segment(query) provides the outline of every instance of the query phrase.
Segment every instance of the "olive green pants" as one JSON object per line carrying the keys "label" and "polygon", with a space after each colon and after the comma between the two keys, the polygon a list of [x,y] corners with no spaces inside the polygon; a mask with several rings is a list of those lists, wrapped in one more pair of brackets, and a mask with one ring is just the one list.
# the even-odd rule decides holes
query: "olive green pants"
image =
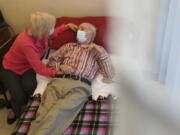
{"label": "olive green pants", "polygon": [[72,122],[75,118],[82,108],[84,104],[88,99],[88,98],[91,94],[91,87],[88,85],[78,80],[67,79],[61,78],[54,78],[48,85],[42,97],[40,106],[37,113],[36,120],[32,121],[30,129],[28,135],[61,135],[65,130]]}

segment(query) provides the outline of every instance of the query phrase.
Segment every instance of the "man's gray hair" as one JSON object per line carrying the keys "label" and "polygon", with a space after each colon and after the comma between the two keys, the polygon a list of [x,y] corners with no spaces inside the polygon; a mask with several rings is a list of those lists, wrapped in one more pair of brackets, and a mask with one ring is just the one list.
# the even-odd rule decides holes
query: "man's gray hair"
{"label": "man's gray hair", "polygon": [[96,28],[93,24],[89,23],[83,23],[89,25],[89,27],[92,33],[92,37],[91,42],[93,42],[96,36]]}

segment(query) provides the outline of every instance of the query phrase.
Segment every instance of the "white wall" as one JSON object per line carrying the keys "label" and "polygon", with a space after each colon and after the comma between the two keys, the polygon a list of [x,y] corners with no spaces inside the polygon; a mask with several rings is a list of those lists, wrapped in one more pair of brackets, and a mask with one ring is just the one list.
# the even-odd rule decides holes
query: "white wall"
{"label": "white wall", "polygon": [[115,23],[112,25],[112,30],[111,34],[115,34],[111,37],[117,37],[116,41],[113,40],[115,39],[111,39],[110,42],[115,42],[114,45],[115,50],[119,53],[124,54],[129,57],[131,56],[131,57],[135,58],[148,70],[153,70],[151,69],[147,69],[152,67],[153,69],[152,65],[153,61],[152,60],[154,55],[152,51],[154,49],[155,45],[155,39],[157,32],[157,26],[159,17],[160,1],[161,0],[111,0],[113,1],[109,1],[109,14],[120,16],[120,22],[122,22],[123,23],[119,25]]}
{"label": "white wall", "polygon": [[0,0],[0,9],[1,9],[5,19],[7,23],[11,25],[15,31],[15,32],[19,32],[23,30],[28,21],[30,14],[37,11],[45,11],[50,13],[56,16],[56,17],[65,16],[97,16],[106,15],[107,8],[106,5],[106,0]]}
{"label": "white wall", "polygon": [[157,82],[153,80],[154,74],[154,63],[156,42],[156,38],[158,30],[158,24],[160,8],[160,0],[112,0],[108,2],[110,6],[109,13],[116,15],[121,17],[118,21],[112,22],[112,28],[110,33],[111,37],[109,41],[113,46],[114,50],[119,56],[120,61],[121,65],[119,65],[119,82],[121,87],[119,87],[120,95],[120,100],[117,108],[119,111],[116,116],[116,123],[119,123],[119,127],[115,128],[115,132],[114,135],[168,135],[179,135],[180,131],[178,130],[179,124],[179,115],[175,114],[176,108],[171,105],[168,101],[168,92]]}

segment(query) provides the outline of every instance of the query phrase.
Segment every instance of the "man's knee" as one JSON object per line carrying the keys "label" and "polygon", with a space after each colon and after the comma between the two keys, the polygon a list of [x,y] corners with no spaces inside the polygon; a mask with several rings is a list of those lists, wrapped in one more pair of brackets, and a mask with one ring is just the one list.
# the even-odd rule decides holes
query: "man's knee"
{"label": "man's knee", "polygon": [[27,82],[23,82],[23,88],[24,90],[29,96],[32,95],[37,86],[37,83],[34,79],[33,81]]}

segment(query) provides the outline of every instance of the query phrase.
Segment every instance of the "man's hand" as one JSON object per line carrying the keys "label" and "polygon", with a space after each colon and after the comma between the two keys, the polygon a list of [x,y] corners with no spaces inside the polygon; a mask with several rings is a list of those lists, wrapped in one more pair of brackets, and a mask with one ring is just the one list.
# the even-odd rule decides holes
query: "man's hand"
{"label": "man's hand", "polygon": [[108,78],[102,78],[102,82],[107,83],[113,83],[114,81],[112,79]]}
{"label": "man's hand", "polygon": [[56,75],[60,75],[64,73],[60,71],[58,71]]}
{"label": "man's hand", "polygon": [[69,22],[66,26],[72,30],[72,31],[77,32],[78,28],[78,26],[74,24],[70,23]]}
{"label": "man's hand", "polygon": [[64,65],[60,65],[60,67],[59,67],[61,71],[65,74],[70,74],[74,73],[74,72],[73,68],[67,65],[63,64]]}
{"label": "man's hand", "polygon": [[93,43],[91,44],[90,44],[88,49],[91,49],[89,50],[94,49],[98,52],[101,53],[102,53],[103,49],[99,46]]}

